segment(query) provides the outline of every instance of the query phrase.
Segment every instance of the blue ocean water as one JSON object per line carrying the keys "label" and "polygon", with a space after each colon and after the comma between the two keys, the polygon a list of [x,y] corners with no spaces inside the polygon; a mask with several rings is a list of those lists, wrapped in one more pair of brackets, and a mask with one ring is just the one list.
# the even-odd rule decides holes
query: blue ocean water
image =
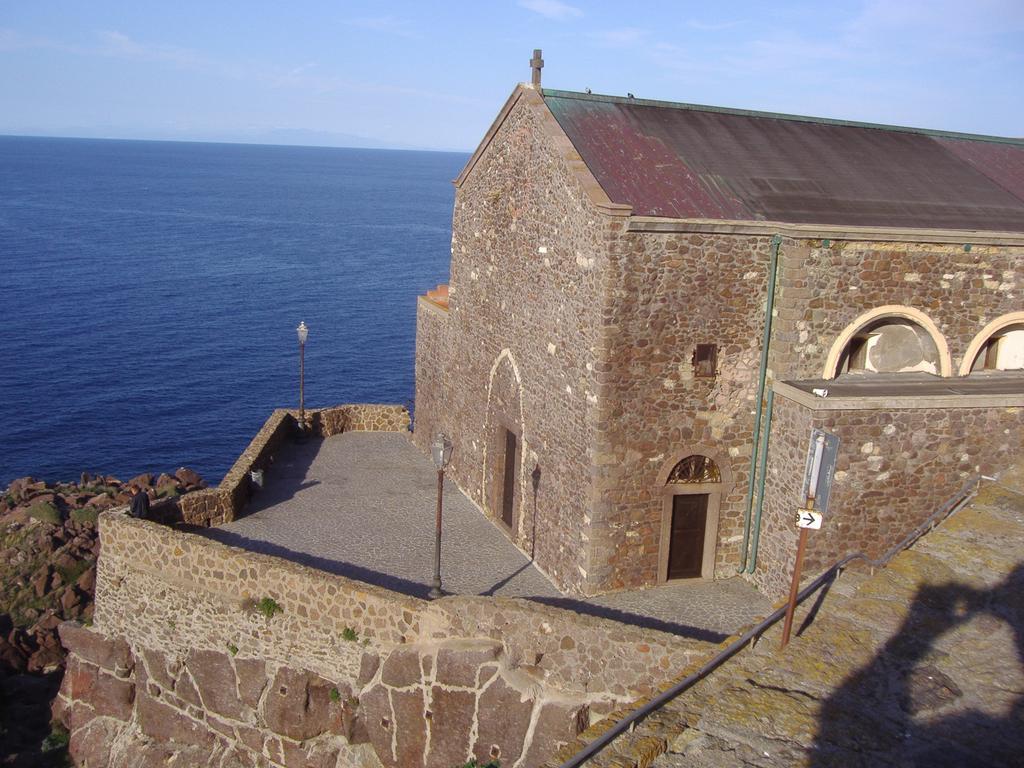
{"label": "blue ocean water", "polygon": [[275,407],[298,405],[298,346],[294,329],[302,319],[310,328],[306,351],[306,403],[311,407],[349,402],[409,402],[413,396],[416,295],[447,279],[454,178],[468,158],[466,154],[192,143],[0,137],[0,484],[27,473],[50,480],[76,479],[82,470],[120,476],[189,466],[216,483]]}

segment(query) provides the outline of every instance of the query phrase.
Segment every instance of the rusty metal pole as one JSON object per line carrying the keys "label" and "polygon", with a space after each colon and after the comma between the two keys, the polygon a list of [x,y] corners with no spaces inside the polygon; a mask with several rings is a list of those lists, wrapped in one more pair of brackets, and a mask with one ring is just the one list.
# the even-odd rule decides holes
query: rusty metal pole
{"label": "rusty metal pole", "polygon": [[440,568],[441,556],[442,518],[442,507],[444,472],[444,467],[438,469],[437,474],[438,479],[436,511],[436,532],[435,545],[434,572],[432,584],[429,594],[430,599],[436,599],[442,597]]}
{"label": "rusty metal pole", "polygon": [[789,642],[793,618],[797,600],[802,569],[802,565],[809,529],[805,528],[800,528],[797,551],[783,628],[782,640],[780,648],[784,649]]}

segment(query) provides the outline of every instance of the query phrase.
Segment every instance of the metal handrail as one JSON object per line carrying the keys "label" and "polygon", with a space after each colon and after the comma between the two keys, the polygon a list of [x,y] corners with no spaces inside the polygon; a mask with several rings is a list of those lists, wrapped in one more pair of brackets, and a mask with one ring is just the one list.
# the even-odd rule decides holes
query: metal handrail
{"label": "metal handrail", "polygon": [[[785,616],[786,608],[784,604],[746,632],[697,670],[621,720],[566,761],[560,764],[559,768],[578,768],[627,730],[710,674]],[[863,561],[872,568],[884,566],[896,555],[913,544],[922,536],[966,504],[976,495],[980,477],[974,476],[957,493],[935,511],[902,540],[875,561],[862,552],[851,554],[836,562],[798,593],[797,604],[801,603],[826,583],[835,578],[841,570],[854,561]]]}

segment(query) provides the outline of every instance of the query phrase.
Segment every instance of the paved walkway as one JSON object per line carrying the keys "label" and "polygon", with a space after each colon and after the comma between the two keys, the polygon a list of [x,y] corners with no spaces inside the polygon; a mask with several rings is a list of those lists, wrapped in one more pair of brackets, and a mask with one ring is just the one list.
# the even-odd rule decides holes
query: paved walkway
{"label": "paved walkway", "polygon": [[[204,534],[225,543],[291,559],[314,567],[420,597],[426,597],[433,571],[436,491],[436,470],[404,434],[352,432],[286,448],[266,477],[265,488],[252,501],[245,517],[222,527],[204,530]],[[716,642],[769,612],[769,602],[741,579],[712,582],[688,582],[588,599],[565,598],[513,543],[453,485],[445,484],[441,580],[446,593],[526,597],[552,605]]]}

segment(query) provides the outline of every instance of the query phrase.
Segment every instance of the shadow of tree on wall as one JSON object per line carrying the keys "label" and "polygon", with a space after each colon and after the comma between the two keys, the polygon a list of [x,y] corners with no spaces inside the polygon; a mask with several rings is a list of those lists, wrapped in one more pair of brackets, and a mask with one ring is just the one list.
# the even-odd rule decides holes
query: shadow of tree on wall
{"label": "shadow of tree on wall", "polygon": [[977,589],[958,583],[921,587],[899,631],[867,666],[852,676],[821,707],[821,728],[812,750],[810,765],[820,768],[841,766],[958,767],[1024,766],[1024,583],[1024,563],[1019,564],[1003,582],[990,589]]}

